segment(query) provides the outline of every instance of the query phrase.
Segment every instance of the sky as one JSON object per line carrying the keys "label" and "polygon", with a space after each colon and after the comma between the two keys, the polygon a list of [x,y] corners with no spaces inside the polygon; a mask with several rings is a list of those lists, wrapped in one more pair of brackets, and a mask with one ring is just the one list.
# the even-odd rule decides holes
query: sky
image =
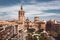
{"label": "sky", "polygon": [[18,12],[20,9],[21,3],[25,12],[25,18],[27,18],[27,17],[31,20],[33,20],[36,15],[38,17],[42,20],[50,20],[51,19],[60,20],[60,0],[0,0],[0,20],[11,20],[18,19]]}

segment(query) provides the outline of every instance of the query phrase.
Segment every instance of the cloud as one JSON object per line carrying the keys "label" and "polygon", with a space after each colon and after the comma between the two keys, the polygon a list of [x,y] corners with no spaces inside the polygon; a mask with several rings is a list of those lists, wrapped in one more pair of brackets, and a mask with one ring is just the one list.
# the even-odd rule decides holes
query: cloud
{"label": "cloud", "polygon": [[60,13],[60,9],[52,9],[50,10],[46,10],[42,12],[51,13],[57,13],[55,14],[59,13],[58,14]]}
{"label": "cloud", "polygon": [[[39,2],[35,0],[31,1],[33,0],[30,1],[31,4],[30,5],[28,1],[28,0],[27,1],[27,2],[25,3],[26,2],[23,0],[22,3],[24,3],[23,6],[23,8],[25,12],[25,17],[29,17],[27,18],[32,19],[36,16],[42,17],[40,18],[44,20],[45,20],[49,19],[54,18],[58,20],[59,20],[60,14],[58,14],[58,11],[60,13],[59,10],[60,12],[60,4],[59,6],[60,1],[58,0],[53,1],[53,0],[47,2],[43,2],[39,3]],[[0,18],[1,20],[12,19],[18,19],[18,12],[20,9],[20,4],[16,5],[18,4],[14,5],[8,6],[0,6]],[[28,4],[29,5],[25,4],[28,3]],[[42,0],[40,0],[40,1],[41,1]]]}
{"label": "cloud", "polygon": [[21,5],[21,3],[24,4],[32,4],[45,2],[55,1],[53,0],[0,0],[0,6],[4,6],[15,5],[20,3]]}

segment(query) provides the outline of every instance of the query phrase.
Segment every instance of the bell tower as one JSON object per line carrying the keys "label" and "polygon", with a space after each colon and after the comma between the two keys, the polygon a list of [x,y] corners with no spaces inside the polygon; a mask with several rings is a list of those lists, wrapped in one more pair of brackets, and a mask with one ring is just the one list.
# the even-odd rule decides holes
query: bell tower
{"label": "bell tower", "polygon": [[24,22],[24,16],[25,18],[24,14],[25,12],[23,10],[22,4],[21,7],[18,13],[18,17],[19,23],[23,24]]}

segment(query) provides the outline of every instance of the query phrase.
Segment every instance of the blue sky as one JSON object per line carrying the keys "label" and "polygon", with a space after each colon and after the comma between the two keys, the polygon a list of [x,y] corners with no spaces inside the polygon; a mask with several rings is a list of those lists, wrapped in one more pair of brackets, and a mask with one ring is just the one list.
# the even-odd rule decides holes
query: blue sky
{"label": "blue sky", "polygon": [[12,19],[10,20],[17,19],[18,19],[18,11],[20,10],[20,6],[22,3],[23,7],[23,8],[25,12],[25,17],[27,17],[32,20],[33,20],[35,16],[37,16],[42,20],[50,20],[51,19],[60,20],[60,0],[0,0],[0,20],[7,20]]}

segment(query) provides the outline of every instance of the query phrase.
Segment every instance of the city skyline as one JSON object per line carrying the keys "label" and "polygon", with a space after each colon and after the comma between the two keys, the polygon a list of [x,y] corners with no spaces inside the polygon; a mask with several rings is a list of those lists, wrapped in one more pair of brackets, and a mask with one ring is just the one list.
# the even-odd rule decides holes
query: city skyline
{"label": "city skyline", "polygon": [[56,19],[59,20],[60,20],[59,16],[60,18],[60,4],[59,6],[60,1],[58,0],[29,0],[31,1],[25,0],[21,0],[23,1],[17,0],[12,0],[14,1],[10,0],[7,0],[3,1],[5,0],[0,0],[0,20],[4,20],[13,19],[18,19],[18,10],[20,10],[20,6],[22,3],[23,7],[23,8],[25,12],[25,17],[27,17],[32,20],[33,20],[35,16],[41,17],[39,18],[43,20],[55,19],[56,21]]}

